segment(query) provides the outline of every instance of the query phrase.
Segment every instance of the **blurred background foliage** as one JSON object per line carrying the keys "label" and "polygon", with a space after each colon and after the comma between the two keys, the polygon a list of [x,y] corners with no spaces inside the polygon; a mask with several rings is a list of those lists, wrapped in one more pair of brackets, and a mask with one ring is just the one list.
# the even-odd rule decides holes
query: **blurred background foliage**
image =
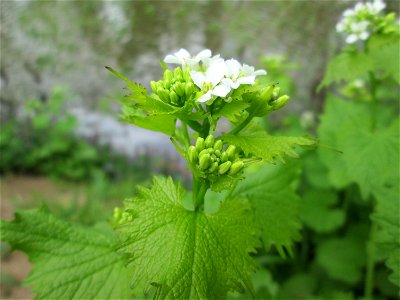
{"label": "blurred background foliage", "polygon": [[[348,1],[204,1],[4,1],[0,3],[1,26],[0,105],[1,130],[0,135],[0,161],[2,218],[11,218],[14,209],[35,207],[43,203],[64,218],[86,224],[108,219],[114,206],[120,205],[122,199],[133,196],[136,184],[148,182],[153,174],[168,174],[188,184],[190,180],[185,164],[178,158],[166,137],[118,122],[118,99],[124,95],[121,83],[103,68],[109,64],[133,80],[145,85],[161,76],[160,59],[180,48],[187,48],[192,54],[206,47],[226,58],[231,57],[266,70],[265,84],[279,82],[281,89],[293,99],[285,109],[260,122],[271,132],[286,134],[309,134],[320,137],[327,145],[343,150],[331,128],[340,127],[333,117],[338,106],[351,118],[363,113],[363,105],[371,101],[368,82],[362,77],[329,89],[316,90],[324,76],[329,61],[343,47],[343,40],[335,31],[335,25],[344,9],[355,4]],[[284,194],[276,196],[279,201],[284,201],[287,194],[298,203],[298,211],[302,225],[302,240],[296,244],[291,257],[284,260],[276,250],[261,250],[256,258],[263,267],[253,276],[258,299],[354,299],[365,295],[365,283],[369,275],[368,242],[372,226],[370,216],[374,209],[374,200],[389,192],[377,191],[373,196],[362,193],[370,183],[343,174],[344,162],[333,152],[323,149],[303,154],[301,163],[288,163],[281,172],[292,172]],[[3,268],[1,278],[2,297],[32,298],[31,292],[20,287],[20,282],[26,274],[15,271],[15,264],[25,258],[10,253],[6,245],[2,245]],[[399,85],[389,78],[384,80],[377,92],[383,103],[380,113],[381,128],[387,127],[398,114]],[[396,299],[399,290],[387,278],[390,272],[385,266],[385,252],[373,258],[376,265],[371,293],[378,299]],[[387,11],[399,12],[399,1],[387,1]],[[267,169],[263,171],[268,181],[275,173]],[[322,126],[319,117],[325,109],[332,112],[322,117]],[[143,297],[139,286],[134,292],[136,297]],[[358,101],[342,103],[342,99],[352,99]],[[250,297],[246,295],[230,295],[234,298]],[[385,63],[398,65],[398,60]],[[29,271],[29,263],[21,267]]]}

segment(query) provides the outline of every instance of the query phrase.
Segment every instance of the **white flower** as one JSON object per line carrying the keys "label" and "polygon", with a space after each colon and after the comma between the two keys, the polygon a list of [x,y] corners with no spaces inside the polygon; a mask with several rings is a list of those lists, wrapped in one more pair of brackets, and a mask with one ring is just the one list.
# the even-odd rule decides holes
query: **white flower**
{"label": "white flower", "polygon": [[192,57],[188,51],[184,49],[180,49],[180,50],[172,55],[168,55],[164,58],[164,62],[167,63],[175,64],[179,64],[183,66],[195,67],[200,61],[208,59],[211,57],[211,51],[208,49],[203,50],[196,55],[196,56]]}
{"label": "white flower", "polygon": [[224,77],[227,72],[227,66],[223,60],[217,60],[207,68],[205,75],[203,72],[195,71],[190,71],[191,77],[195,85],[199,87],[204,93],[201,97],[197,99],[197,102],[202,102],[200,103],[208,102],[213,99],[213,96],[224,97],[231,91],[230,87],[226,85],[221,83],[221,81]]}
{"label": "white flower", "polygon": [[352,33],[346,38],[346,42],[350,44],[355,42],[358,40],[366,40],[370,35],[370,34],[367,30],[368,27],[370,23],[367,21],[360,21],[362,22],[354,23],[350,24],[350,28]]}
{"label": "white flower", "polygon": [[371,3],[367,3],[366,6],[371,14],[375,15],[379,13],[384,9],[385,9],[386,5],[382,0],[373,0],[375,1]]}
{"label": "white flower", "polygon": [[228,86],[232,89],[236,89],[242,84],[254,84],[256,76],[261,75],[265,75],[267,71],[263,70],[259,70],[255,71],[254,67],[245,64],[242,66],[237,60],[231,59],[226,61],[225,61],[227,68],[227,72],[224,79],[223,78],[222,83]]}

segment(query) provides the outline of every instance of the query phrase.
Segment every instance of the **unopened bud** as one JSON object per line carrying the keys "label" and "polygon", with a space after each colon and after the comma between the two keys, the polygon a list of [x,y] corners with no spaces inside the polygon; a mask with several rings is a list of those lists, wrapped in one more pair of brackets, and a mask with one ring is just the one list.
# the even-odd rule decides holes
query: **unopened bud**
{"label": "unopened bud", "polygon": [[280,94],[280,88],[281,87],[277,86],[273,89],[272,96],[273,100],[279,99],[278,98]]}
{"label": "unopened bud", "polygon": [[205,147],[208,148],[212,148],[214,144],[214,137],[212,135],[208,135],[206,139],[205,140]]}
{"label": "unopened bud", "polygon": [[222,175],[229,171],[230,168],[232,164],[230,161],[228,161],[224,163],[220,165],[219,164],[218,172],[221,176]]}
{"label": "unopened bud", "polygon": [[228,153],[227,152],[223,152],[220,157],[221,162],[225,162],[228,161],[229,157]]}
{"label": "unopened bud", "polygon": [[204,139],[200,137],[198,137],[196,141],[195,148],[196,146],[196,150],[200,152],[201,151],[204,149]]}
{"label": "unopened bud", "polygon": [[210,154],[206,153],[207,154],[200,155],[199,158],[199,163],[200,169],[204,170],[208,168],[210,166],[211,160]]}
{"label": "unopened bud", "polygon": [[[221,155],[221,151],[217,149],[218,150],[214,150],[216,151],[214,152],[217,157],[219,158]],[[215,148],[215,145],[214,146]]]}
{"label": "unopened bud", "polygon": [[229,145],[229,146],[226,151],[226,152],[228,155],[228,159],[230,160],[234,160],[235,156],[236,148],[234,145]]}
{"label": "unopened bud", "polygon": [[163,77],[164,81],[167,81],[172,82],[174,75],[174,73],[170,70],[168,69],[164,72]]}
{"label": "unopened bud", "polygon": [[157,91],[157,95],[159,96],[162,101],[169,103],[170,101],[169,92],[166,90],[162,88],[159,88]]}
{"label": "unopened bud", "polygon": [[191,81],[191,78],[189,70],[186,68],[183,73],[183,79],[186,83],[187,82]]}
{"label": "unopened bud", "polygon": [[239,161],[234,162],[231,167],[229,171],[230,176],[231,175],[234,175],[238,173],[243,169],[244,165],[243,161],[241,160],[237,160]]}
{"label": "unopened bud", "polygon": [[188,159],[191,164],[195,164],[198,160],[198,153],[195,147],[196,146],[190,146],[188,149]]}
{"label": "unopened bud", "polygon": [[188,97],[193,94],[194,88],[195,88],[193,83],[191,82],[187,83],[186,82],[185,91],[185,95]]}
{"label": "unopened bud", "polygon": [[177,94],[173,91],[172,92],[171,90],[169,95],[172,103],[176,105],[180,104],[179,103],[179,98]]}
{"label": "unopened bud", "polygon": [[205,154],[210,154],[209,151],[209,149],[203,149],[199,154],[199,156],[201,156]]}
{"label": "unopened bud", "polygon": [[214,145],[214,149],[217,150],[221,151],[223,147],[223,143],[222,140],[217,140]]}
{"label": "unopened bud", "polygon": [[260,98],[264,101],[269,102],[271,99],[273,92],[274,88],[275,87],[271,85],[267,87],[268,88],[263,89],[260,95]]}
{"label": "unopened bud", "polygon": [[288,95],[284,95],[280,97],[276,100],[277,101],[272,102],[272,106],[274,110],[280,109],[281,108],[286,105],[287,101],[288,102],[290,98]]}
{"label": "unopened bud", "polygon": [[150,85],[153,92],[156,93],[157,93],[158,87],[158,83],[155,81],[150,81]]}
{"label": "unopened bud", "polygon": [[183,78],[183,73],[181,68],[180,67],[176,67],[178,68],[175,68],[174,73],[175,78],[177,81],[181,81]]}
{"label": "unopened bud", "polygon": [[175,83],[173,87],[178,96],[182,97],[183,95],[184,97],[185,91],[185,87],[183,83],[179,82],[178,82],[176,83]]}
{"label": "unopened bud", "polygon": [[209,172],[212,173],[218,170],[218,162],[213,162],[211,165],[210,169],[209,167]]}

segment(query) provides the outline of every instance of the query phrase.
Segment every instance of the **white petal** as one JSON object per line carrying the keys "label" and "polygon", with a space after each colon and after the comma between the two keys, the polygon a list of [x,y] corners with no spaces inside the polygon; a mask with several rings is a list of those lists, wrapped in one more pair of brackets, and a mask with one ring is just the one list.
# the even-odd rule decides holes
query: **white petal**
{"label": "white petal", "polygon": [[353,34],[350,34],[346,39],[346,43],[350,44],[356,42],[358,39],[357,35]]}
{"label": "white petal", "polygon": [[200,61],[205,59],[206,58],[210,58],[212,54],[211,51],[212,50],[206,49],[204,50],[203,50],[195,56],[195,61],[200,62]]}
{"label": "white petal", "polygon": [[250,76],[242,77],[237,80],[237,83],[242,84],[254,84],[255,82],[255,76],[253,75]]}
{"label": "white petal", "polygon": [[362,10],[366,7],[363,3],[360,2],[356,4],[354,8],[354,11],[357,12],[361,11]]}
{"label": "white petal", "polygon": [[214,63],[212,63],[206,72],[206,81],[212,83],[214,87],[215,86],[219,83],[220,83],[222,79],[227,73],[227,67],[224,61],[217,61]]}
{"label": "white petal", "polygon": [[244,76],[251,75],[254,73],[255,68],[252,66],[246,65],[248,64],[243,64],[242,69],[242,73]]}
{"label": "white petal", "polygon": [[347,9],[343,12],[343,16],[346,17],[350,17],[355,15],[355,11],[352,9]]}
{"label": "white petal", "polygon": [[201,89],[203,89],[203,86],[206,79],[204,74],[200,72],[196,71],[190,71],[190,75],[195,85],[199,87]]}
{"label": "white petal", "polygon": [[225,62],[228,69],[228,76],[233,76],[233,78],[237,78],[239,75],[242,68],[241,64],[236,60],[234,59],[230,59]]}
{"label": "white petal", "polygon": [[345,29],[345,24],[343,22],[339,22],[336,26],[336,31],[339,32],[343,32]]}
{"label": "white petal", "polygon": [[204,103],[210,100],[212,96],[211,93],[211,91],[209,91],[203,95],[196,100],[196,102]]}
{"label": "white petal", "polygon": [[182,64],[182,61],[175,56],[171,55],[167,55],[164,59],[165,64],[166,63],[177,64]]}
{"label": "white petal", "polygon": [[260,70],[257,70],[252,74],[256,76],[267,75],[267,71],[263,69],[258,69]]}
{"label": "white petal", "polygon": [[227,86],[223,84],[217,86],[212,90],[212,94],[220,97],[224,97],[231,91],[230,87]]}
{"label": "white petal", "polygon": [[188,51],[182,48],[177,52],[173,54],[175,55],[175,56],[181,59],[186,59],[191,57]]}

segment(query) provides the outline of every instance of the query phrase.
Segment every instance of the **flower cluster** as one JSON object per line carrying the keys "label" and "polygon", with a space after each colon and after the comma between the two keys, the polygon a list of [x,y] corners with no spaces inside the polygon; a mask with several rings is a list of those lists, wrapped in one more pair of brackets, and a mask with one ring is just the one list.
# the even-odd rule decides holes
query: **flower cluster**
{"label": "flower cluster", "polygon": [[221,139],[216,141],[212,135],[208,135],[206,139],[200,138],[202,137],[197,138],[195,146],[190,146],[187,151],[187,158],[196,173],[204,174],[202,177],[206,177],[205,174],[209,177],[213,175],[216,176],[228,175],[233,176],[239,174],[242,170],[244,166],[244,162],[239,153],[234,145],[224,145]]}
{"label": "flower cluster", "polygon": [[357,42],[359,40],[364,40],[368,39],[371,34],[375,29],[380,14],[386,6],[383,0],[374,0],[373,2],[363,3],[357,3],[354,8],[345,10],[342,17],[340,21],[336,26],[337,32],[344,32],[349,33],[345,41],[350,44]]}
{"label": "flower cluster", "polygon": [[212,56],[211,51],[207,49],[202,51],[193,57],[184,49],[181,49],[173,55],[167,55],[163,62],[181,65],[184,70],[188,71],[195,85],[199,88],[201,92],[200,96],[196,100],[197,102],[211,104],[218,96],[228,102],[230,93],[241,85],[246,84],[254,84],[257,76],[267,74],[265,70],[257,70],[253,67],[245,64],[241,64],[235,59],[224,60],[220,55]]}

